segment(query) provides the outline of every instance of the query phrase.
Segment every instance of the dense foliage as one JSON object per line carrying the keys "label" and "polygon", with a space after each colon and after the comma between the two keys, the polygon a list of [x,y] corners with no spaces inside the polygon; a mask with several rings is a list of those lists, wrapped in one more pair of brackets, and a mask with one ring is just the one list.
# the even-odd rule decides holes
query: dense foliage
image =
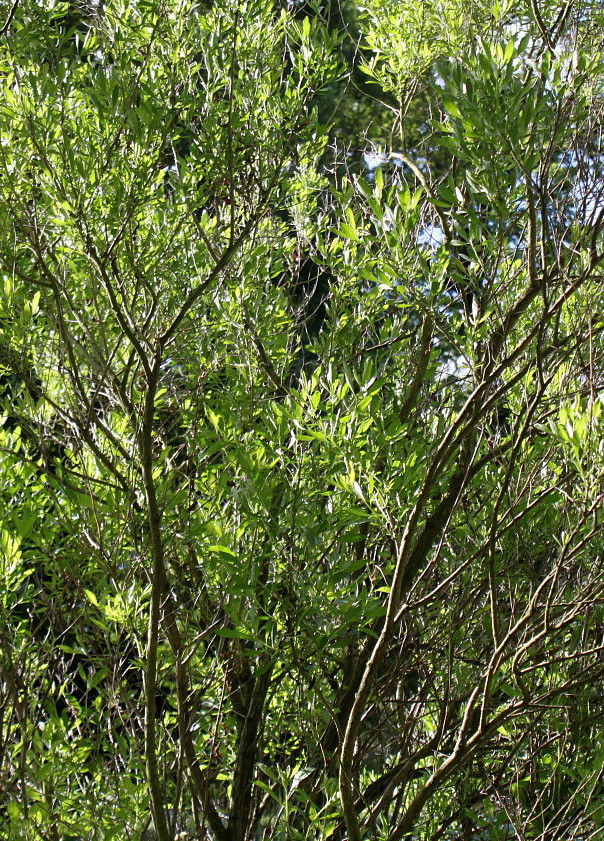
{"label": "dense foliage", "polygon": [[596,838],[604,829],[604,749],[599,741],[604,687],[604,553],[601,509],[604,493],[603,197],[604,11],[590,0],[472,3],[455,0],[336,2],[110,0],[105,4],[15,0],[0,6],[0,501],[0,835],[8,841],[43,839],[376,840],[474,839],[544,841]]}

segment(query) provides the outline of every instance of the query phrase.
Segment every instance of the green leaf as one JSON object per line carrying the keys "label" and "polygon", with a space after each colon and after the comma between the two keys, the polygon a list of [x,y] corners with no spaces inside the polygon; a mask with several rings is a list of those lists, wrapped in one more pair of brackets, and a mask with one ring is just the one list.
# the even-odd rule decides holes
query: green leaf
{"label": "green leaf", "polygon": [[227,546],[221,545],[215,544],[217,545],[212,545],[208,546],[208,551],[226,555],[236,558],[237,557],[237,553]]}
{"label": "green leaf", "polygon": [[220,637],[231,639],[244,639],[253,641],[255,638],[254,634],[249,631],[242,629],[236,629],[220,628],[218,629],[214,629],[213,633]]}
{"label": "green leaf", "polygon": [[357,240],[359,239],[358,232],[356,228],[349,225],[350,224],[342,223],[336,233],[339,236],[346,239]]}
{"label": "green leaf", "polygon": [[99,603],[96,595],[91,590],[84,588],[83,590],[84,594],[90,603],[95,607],[99,607]]}

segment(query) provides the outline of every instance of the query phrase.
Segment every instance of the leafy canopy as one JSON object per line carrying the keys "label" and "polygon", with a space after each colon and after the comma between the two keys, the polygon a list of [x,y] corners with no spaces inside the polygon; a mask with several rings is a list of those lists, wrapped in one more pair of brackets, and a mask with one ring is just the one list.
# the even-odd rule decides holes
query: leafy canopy
{"label": "leafy canopy", "polygon": [[2,26],[0,125],[0,499],[0,737],[1,834],[8,839],[332,839],[540,839],[595,836],[602,828],[602,751],[595,748],[602,709],[602,305],[601,12],[592,4],[368,3],[179,2],[17,3]]}

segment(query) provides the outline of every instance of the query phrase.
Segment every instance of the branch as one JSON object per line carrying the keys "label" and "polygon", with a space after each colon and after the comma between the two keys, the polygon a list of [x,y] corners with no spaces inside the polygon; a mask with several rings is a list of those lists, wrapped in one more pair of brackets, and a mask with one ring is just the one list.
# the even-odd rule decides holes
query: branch
{"label": "branch", "polygon": [[399,420],[401,424],[406,423],[409,417],[411,411],[415,405],[429,364],[431,343],[434,326],[434,319],[431,313],[427,313],[424,317],[421,334],[418,347],[416,352],[417,358],[414,375],[406,394],[404,402],[399,411]]}
{"label": "branch", "polygon": [[249,332],[260,359],[261,364],[272,383],[275,385],[279,394],[283,397],[289,396],[290,392],[276,371],[261,342],[253,326],[247,317],[244,317],[244,325]]}
{"label": "branch", "polygon": [[0,30],[0,36],[5,35],[9,28],[11,24],[18,7],[20,0],[14,0],[13,4],[10,10],[6,20],[4,24]]}
{"label": "branch", "polygon": [[158,354],[149,375],[142,425],[139,439],[144,487],[147,504],[149,535],[153,565],[151,579],[151,596],[149,612],[144,680],[145,692],[145,718],[144,735],[145,757],[154,825],[159,841],[171,841],[171,834],[168,826],[161,786],[158,764],[156,736],[156,694],[158,659],[159,628],[165,577],[163,543],[161,535],[161,516],[158,505],[153,474],[153,421],[155,409],[155,395],[160,374],[160,355]]}

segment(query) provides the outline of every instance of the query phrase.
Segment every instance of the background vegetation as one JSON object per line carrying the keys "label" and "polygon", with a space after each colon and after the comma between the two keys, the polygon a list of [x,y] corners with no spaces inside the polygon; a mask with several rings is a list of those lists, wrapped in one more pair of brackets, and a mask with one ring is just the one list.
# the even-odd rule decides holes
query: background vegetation
{"label": "background vegetation", "polygon": [[471,3],[454,0],[231,1],[113,0],[103,4],[18,0],[0,5],[0,403],[0,835],[6,839],[184,839],[557,841],[600,837],[604,826],[604,751],[600,737],[604,670],[602,218],[603,11],[591,0]]}

